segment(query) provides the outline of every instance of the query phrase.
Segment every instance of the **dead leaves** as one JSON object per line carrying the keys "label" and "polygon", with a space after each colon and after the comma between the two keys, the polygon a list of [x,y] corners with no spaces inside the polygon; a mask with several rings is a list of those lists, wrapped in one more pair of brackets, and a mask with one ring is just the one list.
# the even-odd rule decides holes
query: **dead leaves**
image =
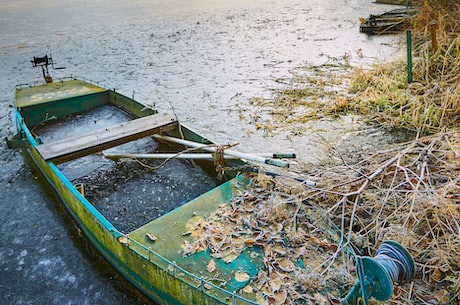
{"label": "dead leaves", "polygon": [[[182,246],[184,257],[200,251],[208,250],[212,258],[206,266],[207,272],[217,272],[216,259],[228,264],[234,261],[247,249],[251,258],[262,262],[264,268],[253,278],[244,270],[236,271],[233,275],[235,280],[245,284],[242,289],[245,293],[255,294],[263,300],[263,304],[286,304],[298,299],[314,299],[312,293],[328,284],[329,275],[324,276],[322,281],[315,280],[313,285],[304,287],[300,284],[305,282],[305,277],[311,276],[313,272],[303,269],[303,264],[308,264],[317,269],[316,273],[325,270],[319,266],[329,256],[333,255],[338,247],[327,237],[330,235],[317,226],[304,210],[299,211],[298,207],[301,203],[291,195],[287,196],[284,192],[277,194],[273,194],[273,181],[265,178],[259,180],[253,179],[250,191],[239,192],[229,204],[223,204],[206,219],[193,217],[187,224],[186,229],[194,239],[190,242],[186,240]],[[250,248],[259,248],[252,252]]]}

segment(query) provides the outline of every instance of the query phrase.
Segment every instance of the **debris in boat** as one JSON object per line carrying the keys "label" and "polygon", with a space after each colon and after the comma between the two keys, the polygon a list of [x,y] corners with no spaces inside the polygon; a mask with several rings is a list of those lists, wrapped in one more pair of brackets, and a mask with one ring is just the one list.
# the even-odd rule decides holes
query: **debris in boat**
{"label": "debris in boat", "polygon": [[236,273],[235,271],[235,275],[234,277],[236,281],[241,282],[245,282],[249,280],[250,278],[249,274],[243,271],[237,271]]}
{"label": "debris in boat", "polygon": [[153,242],[157,240],[157,238],[154,234],[148,233],[146,233],[146,237],[147,236],[149,240]]}
{"label": "debris in boat", "polygon": [[211,273],[215,271],[216,269],[216,264],[214,260],[212,259],[211,259],[207,266],[207,271]]}
{"label": "debris in boat", "polygon": [[[249,249],[249,257],[254,259],[262,255],[263,267],[255,277],[251,278],[249,274],[241,270],[234,273],[235,280],[244,284],[241,288],[247,291],[254,291],[258,299],[272,300],[277,304],[283,304],[285,300],[295,300],[307,297],[309,293],[329,287],[334,291],[341,285],[345,285],[343,273],[344,268],[341,260],[332,261],[328,264],[323,264],[325,258],[340,257],[340,251],[334,252],[330,246],[334,243],[329,232],[323,228],[324,224],[320,216],[311,216],[319,211],[310,211],[308,207],[300,209],[306,205],[300,201],[295,200],[294,190],[303,189],[292,186],[291,194],[287,194],[285,183],[279,180],[276,189],[273,179],[259,173],[258,177],[251,178],[251,186],[249,191],[238,191],[232,201],[228,204],[223,204],[208,217],[199,220],[192,229],[192,241],[185,240],[181,248],[185,257],[201,251],[210,250],[212,256],[215,260],[219,259],[228,264],[238,260],[245,249]],[[339,279],[333,278],[329,275],[319,275],[324,271],[329,272],[333,271],[341,275]],[[249,284],[251,288],[244,288]]]}
{"label": "debris in boat", "polygon": [[397,9],[393,10],[377,15],[371,14],[368,19],[361,18],[360,32],[368,34],[380,35],[385,34],[393,34],[398,33],[408,28],[410,23],[411,18],[417,14],[417,10],[410,8],[405,8],[403,9]]}

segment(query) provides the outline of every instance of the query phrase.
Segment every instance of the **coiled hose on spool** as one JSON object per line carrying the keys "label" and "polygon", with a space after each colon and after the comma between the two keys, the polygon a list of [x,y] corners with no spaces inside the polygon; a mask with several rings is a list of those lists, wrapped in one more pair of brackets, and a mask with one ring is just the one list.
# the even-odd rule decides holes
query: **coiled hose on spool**
{"label": "coiled hose on spool", "polygon": [[358,280],[346,296],[340,302],[344,305],[368,305],[369,298],[373,297],[377,300],[382,302],[390,299],[393,293],[393,282],[403,283],[408,281],[415,276],[415,264],[413,258],[403,246],[394,241],[384,241],[378,249],[375,257],[356,257]]}

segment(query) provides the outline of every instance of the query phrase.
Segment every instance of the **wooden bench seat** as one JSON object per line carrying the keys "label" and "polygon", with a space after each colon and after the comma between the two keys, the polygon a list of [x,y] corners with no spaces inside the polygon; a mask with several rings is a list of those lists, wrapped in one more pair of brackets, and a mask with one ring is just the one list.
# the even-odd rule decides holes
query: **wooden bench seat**
{"label": "wooden bench seat", "polygon": [[37,150],[45,160],[60,163],[88,155],[150,135],[163,132],[169,130],[174,129],[178,124],[176,120],[167,114],[154,114],[112,126],[95,130],[85,134],[74,136],[54,142],[37,145]]}

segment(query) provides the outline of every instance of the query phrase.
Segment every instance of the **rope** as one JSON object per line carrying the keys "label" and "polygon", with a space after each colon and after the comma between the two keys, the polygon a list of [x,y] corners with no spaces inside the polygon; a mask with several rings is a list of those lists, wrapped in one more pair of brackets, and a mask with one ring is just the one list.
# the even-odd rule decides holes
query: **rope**
{"label": "rope", "polygon": [[224,150],[227,148],[223,146],[217,146],[215,153],[214,163],[216,166],[215,171],[217,172],[217,176],[220,181],[223,177],[225,173],[225,168],[224,170],[225,165],[224,154]]}
{"label": "rope", "polygon": [[216,150],[214,154],[214,163],[216,166],[215,171],[217,172],[217,176],[218,180],[220,180],[224,177],[225,173],[225,170],[228,169],[225,165],[224,151],[237,145],[239,144],[237,142],[236,144],[218,145],[216,146]]}
{"label": "rope", "polygon": [[377,255],[373,258],[380,263],[387,272],[393,282],[405,282],[411,279],[415,272],[411,263],[410,259],[401,249],[397,248],[390,244],[383,243],[377,251]]}

